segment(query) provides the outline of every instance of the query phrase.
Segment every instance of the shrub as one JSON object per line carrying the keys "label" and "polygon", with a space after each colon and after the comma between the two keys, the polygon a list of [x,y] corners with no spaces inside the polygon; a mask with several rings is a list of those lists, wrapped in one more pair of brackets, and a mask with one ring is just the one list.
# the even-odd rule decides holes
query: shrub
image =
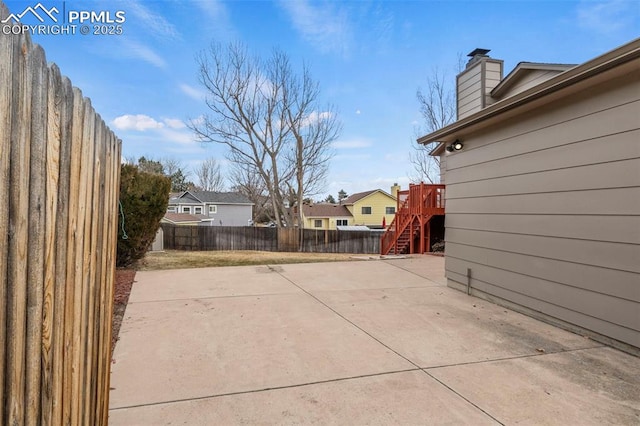
{"label": "shrub", "polygon": [[120,190],[120,202],[118,236],[116,263],[118,267],[130,266],[133,262],[143,257],[154,240],[161,220],[167,210],[171,181],[166,176],[139,171],[136,166],[126,164],[121,167]]}

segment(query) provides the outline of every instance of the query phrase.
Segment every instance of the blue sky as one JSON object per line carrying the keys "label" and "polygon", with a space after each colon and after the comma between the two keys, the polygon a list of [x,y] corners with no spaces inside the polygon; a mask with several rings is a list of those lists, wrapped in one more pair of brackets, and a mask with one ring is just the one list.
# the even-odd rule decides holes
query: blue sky
{"label": "blue sky", "polygon": [[[126,12],[121,35],[34,35],[33,40],[45,48],[48,61],[57,63],[65,75],[90,98],[96,110],[123,141],[123,157],[178,158],[188,170],[209,156],[224,162],[224,146],[196,142],[184,123],[205,113],[204,93],[198,82],[195,55],[213,42],[243,41],[255,54],[268,55],[274,46],[288,53],[294,65],[308,64],[315,79],[320,82],[322,101],[335,105],[344,127],[341,136],[334,144],[335,152],[325,190],[316,200],[343,189],[349,194],[376,188],[387,190],[394,181],[406,188],[411,170],[408,157],[416,127],[422,123],[415,94],[435,68],[448,74],[453,84],[459,55],[465,55],[477,47],[491,49],[490,56],[505,60],[505,75],[520,61],[563,63],[581,63],[640,36],[640,1],[364,1],[323,2],[311,1],[56,1],[40,0],[44,7],[71,10]],[[19,13],[38,1],[4,1],[12,13]]]}

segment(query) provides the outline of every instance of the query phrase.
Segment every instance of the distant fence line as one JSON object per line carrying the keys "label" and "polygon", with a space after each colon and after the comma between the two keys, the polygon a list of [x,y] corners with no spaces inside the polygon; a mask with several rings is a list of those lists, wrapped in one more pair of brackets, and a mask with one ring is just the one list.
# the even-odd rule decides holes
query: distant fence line
{"label": "distant fence line", "polygon": [[[379,253],[380,247],[380,233],[373,231],[349,231],[284,228],[253,227],[209,226],[183,226],[167,224],[162,224],[163,234],[163,245],[165,249],[185,250],[190,251],[225,250],[248,250],[282,252],[294,252],[298,251],[324,253],[359,253],[366,254]],[[300,231],[303,231],[302,250],[300,250]]]}
{"label": "distant fence line", "polygon": [[[43,49],[33,45],[28,34],[14,35],[0,34],[0,205],[3,211],[0,215],[0,361],[0,425],[106,425],[108,421],[108,404],[114,279],[120,158],[120,142],[93,109],[89,100],[62,75],[56,65],[48,67]],[[0,21],[10,13],[0,0]]]}

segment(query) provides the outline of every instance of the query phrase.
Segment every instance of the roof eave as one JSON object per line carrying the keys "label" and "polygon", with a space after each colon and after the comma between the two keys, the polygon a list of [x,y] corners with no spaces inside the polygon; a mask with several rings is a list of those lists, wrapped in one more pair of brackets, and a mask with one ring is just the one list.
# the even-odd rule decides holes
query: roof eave
{"label": "roof eave", "polygon": [[640,57],[640,38],[633,41],[562,73],[534,87],[491,105],[486,108],[436,131],[417,139],[418,143],[425,144],[436,142],[442,142],[434,151],[432,155],[439,155],[444,144],[453,141],[457,133],[486,120],[522,106],[532,101],[559,90],[631,61]]}

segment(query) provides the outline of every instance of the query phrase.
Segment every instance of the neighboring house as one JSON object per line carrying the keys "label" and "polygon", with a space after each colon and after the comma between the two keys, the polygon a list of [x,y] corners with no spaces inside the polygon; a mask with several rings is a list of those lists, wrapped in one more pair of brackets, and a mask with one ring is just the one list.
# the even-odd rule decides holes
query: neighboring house
{"label": "neighboring house", "polygon": [[161,223],[167,223],[175,225],[190,226],[209,226],[212,224],[208,222],[215,221],[215,218],[211,218],[203,215],[194,215],[186,213],[177,213],[167,212],[163,218],[161,219]]}
{"label": "neighboring house", "polygon": [[465,291],[469,283],[473,295],[486,298],[636,353],[640,351],[640,41],[636,40],[578,66],[521,63],[506,78],[502,78],[502,63],[485,55],[489,51],[475,50],[467,67],[457,78],[458,121],[417,140],[424,144],[440,142],[431,154],[442,158],[442,182],[446,184],[446,277],[449,286]]}
{"label": "neighboring house", "polygon": [[304,228],[311,229],[337,229],[338,226],[346,226],[353,225],[353,217],[349,211],[344,205],[324,203],[318,203],[320,204],[303,205],[303,218]]}
{"label": "neighboring house", "polygon": [[170,198],[167,213],[179,213],[205,217],[203,222],[212,226],[247,226],[251,223],[253,203],[246,197],[240,193],[230,192],[190,191],[186,191],[178,194],[173,194]]}
{"label": "neighboring house", "polygon": [[382,228],[384,217],[384,223],[388,226],[394,218],[397,205],[396,196],[392,194],[396,194],[400,188],[396,183],[391,189],[392,195],[380,189],[373,190],[354,194],[348,197],[341,202],[351,214],[353,218],[349,225],[364,225],[373,228]]}

